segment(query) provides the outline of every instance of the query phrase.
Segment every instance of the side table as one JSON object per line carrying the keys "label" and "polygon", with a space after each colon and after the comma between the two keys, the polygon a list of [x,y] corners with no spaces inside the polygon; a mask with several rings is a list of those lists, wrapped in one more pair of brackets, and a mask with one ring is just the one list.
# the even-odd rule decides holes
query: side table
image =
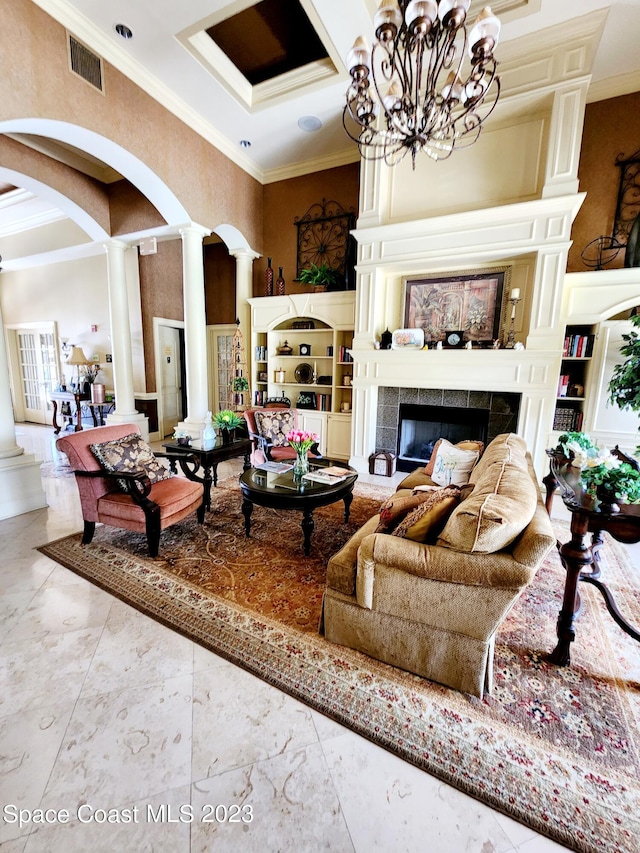
{"label": "side table", "polygon": [[[204,502],[206,510],[210,510],[211,504],[210,495],[212,482],[217,487],[217,467],[220,462],[233,458],[244,457],[244,471],[248,470],[250,465],[251,442],[247,437],[224,444],[219,436],[215,445],[211,448],[203,446],[201,441],[194,441],[187,445],[181,445],[174,441],[163,443],[163,447],[173,454],[177,454],[181,470],[188,479],[204,484]],[[170,459],[170,468],[175,474],[176,470],[175,459]],[[202,476],[198,473],[202,469]]]}
{"label": "side table", "polygon": [[[60,431],[66,420],[71,424],[75,418],[76,423],[74,429],[75,432],[82,430],[82,404],[90,400],[90,395],[88,394],[65,391],[55,391],[50,393],[50,399],[53,407],[52,422],[56,436]],[[57,420],[58,404],[61,404],[62,425],[59,425]]]}
{"label": "side table", "polygon": [[570,664],[570,647],[575,638],[575,621],[580,609],[579,581],[590,583],[597,588],[603,597],[608,611],[616,623],[636,641],[640,641],[640,631],[629,623],[619,611],[614,598],[606,583],[600,579],[601,571],[598,554],[603,541],[602,534],[605,530],[616,540],[626,544],[640,542],[640,505],[622,505],[618,512],[602,505],[582,489],[579,471],[571,466],[565,458],[554,451],[546,451],[550,458],[550,471],[543,481],[546,487],[546,505],[549,512],[554,492],[559,485],[563,502],[571,514],[571,540],[559,546],[559,551],[566,573],[563,601],[557,623],[558,643],[549,656],[551,662],[562,666]]}

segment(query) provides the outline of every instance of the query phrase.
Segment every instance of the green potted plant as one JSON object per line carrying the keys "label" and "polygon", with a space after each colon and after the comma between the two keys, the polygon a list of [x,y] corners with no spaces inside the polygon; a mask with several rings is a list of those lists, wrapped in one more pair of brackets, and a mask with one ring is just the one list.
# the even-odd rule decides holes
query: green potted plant
{"label": "green potted plant", "polygon": [[[628,410],[640,412],[640,335],[633,329],[627,334],[621,335],[625,343],[620,349],[620,353],[626,357],[624,362],[615,366],[608,388],[610,402],[623,410]],[[640,313],[630,318],[634,327],[640,328]],[[640,453],[640,444],[636,449],[636,453]]]}
{"label": "green potted plant", "polygon": [[299,279],[302,283],[312,285],[315,291],[323,291],[340,283],[341,277],[339,272],[329,267],[328,263],[324,263],[319,266],[312,263],[309,267],[304,269],[300,272]]}
{"label": "green potted plant", "polygon": [[629,504],[640,503],[640,472],[627,462],[621,462],[611,468],[606,459],[599,464],[584,468],[581,474],[581,481],[589,493],[596,495],[607,508],[614,508],[617,501]]}
{"label": "green potted plant", "polygon": [[245,422],[243,417],[242,417],[232,410],[222,410],[217,412],[214,418],[215,425],[222,431],[230,431],[243,426]]}
{"label": "green potted plant", "polygon": [[240,376],[233,379],[233,391],[237,393],[247,391],[249,388],[249,382],[244,376]]}

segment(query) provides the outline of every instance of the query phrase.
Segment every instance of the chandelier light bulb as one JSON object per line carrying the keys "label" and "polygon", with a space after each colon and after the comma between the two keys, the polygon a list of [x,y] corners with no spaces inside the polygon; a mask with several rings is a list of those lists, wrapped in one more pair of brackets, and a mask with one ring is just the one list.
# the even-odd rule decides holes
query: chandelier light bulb
{"label": "chandelier light bulb", "polygon": [[438,15],[438,7],[435,0],[411,0],[406,9],[405,14],[405,22],[407,26],[411,31],[420,27],[425,29],[420,34],[426,34],[431,28]]}
{"label": "chandelier light bulb", "polygon": [[402,97],[403,92],[401,87],[397,81],[393,81],[390,86],[386,94],[383,98],[383,103],[386,110],[391,111],[399,107]]}
{"label": "chandelier light bulb", "polygon": [[355,69],[359,68],[370,69],[370,51],[364,37],[360,36],[356,39],[351,50],[347,56],[347,61],[346,63],[350,73],[353,74]]}
{"label": "chandelier light bulb", "polygon": [[388,41],[395,38],[402,24],[403,20],[402,14],[399,9],[396,0],[382,0],[378,9],[374,16],[373,23],[377,38],[383,42]]}
{"label": "chandelier light bulb", "polygon": [[499,19],[493,13],[488,5],[480,12],[473,25],[469,39],[469,53],[472,57],[482,51],[482,56],[491,56],[497,44],[501,26]]}
{"label": "chandelier light bulb", "polygon": [[454,10],[460,10],[458,16],[462,15],[462,21],[465,18],[469,8],[470,0],[440,0],[438,7],[438,15],[440,20],[444,22],[445,17]]}

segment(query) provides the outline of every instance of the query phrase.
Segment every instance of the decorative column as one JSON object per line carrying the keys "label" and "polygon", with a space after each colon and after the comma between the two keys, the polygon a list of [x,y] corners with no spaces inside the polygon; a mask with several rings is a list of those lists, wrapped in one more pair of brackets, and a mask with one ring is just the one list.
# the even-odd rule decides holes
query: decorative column
{"label": "decorative column", "polygon": [[243,249],[230,250],[230,254],[236,259],[236,317],[240,322],[240,326],[245,338],[245,343],[249,346],[250,336],[250,325],[251,311],[248,299],[253,296],[253,260],[261,256],[251,250]]}
{"label": "decorative column", "polygon": [[34,454],[25,454],[24,449],[17,444],[9,378],[9,370],[1,310],[0,312],[0,398],[0,519],[4,519],[47,506],[46,498],[42,485],[40,468],[41,462]]}
{"label": "decorative column", "polygon": [[143,436],[148,439],[149,434],[147,417],[136,411],[133,375],[133,362],[130,331],[130,320],[126,274],[125,255],[129,246],[121,241],[115,240],[106,244],[110,322],[113,351],[113,372],[116,410],[107,417],[107,423],[136,423],[140,428]]}
{"label": "decorative column", "polygon": [[178,426],[197,437],[203,427],[208,404],[207,345],[203,242],[203,238],[211,233],[201,226],[193,225],[180,229],[183,253],[183,296],[184,304],[187,418]]}

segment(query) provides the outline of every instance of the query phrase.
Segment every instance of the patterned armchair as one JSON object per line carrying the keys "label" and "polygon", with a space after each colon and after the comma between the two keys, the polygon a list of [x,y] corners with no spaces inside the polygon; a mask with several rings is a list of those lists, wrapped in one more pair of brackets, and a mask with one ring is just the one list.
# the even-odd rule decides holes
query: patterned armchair
{"label": "patterned armchair", "polygon": [[[288,443],[286,436],[292,429],[298,429],[298,413],[296,409],[265,409],[246,409],[243,414],[247,424],[249,436],[252,442],[251,463],[254,467],[266,461],[279,461],[295,459],[296,453],[293,447]],[[320,456],[317,443],[310,448],[310,456]]]}
{"label": "patterned armchair", "polygon": [[55,446],[67,456],[76,477],[84,522],[83,544],[89,544],[92,540],[97,522],[146,534],[150,556],[157,557],[161,531],[195,512],[201,524],[204,520],[203,485],[173,474],[155,458],[166,454],[154,454],[141,437],[139,428],[132,423],[85,430],[58,438]]}

